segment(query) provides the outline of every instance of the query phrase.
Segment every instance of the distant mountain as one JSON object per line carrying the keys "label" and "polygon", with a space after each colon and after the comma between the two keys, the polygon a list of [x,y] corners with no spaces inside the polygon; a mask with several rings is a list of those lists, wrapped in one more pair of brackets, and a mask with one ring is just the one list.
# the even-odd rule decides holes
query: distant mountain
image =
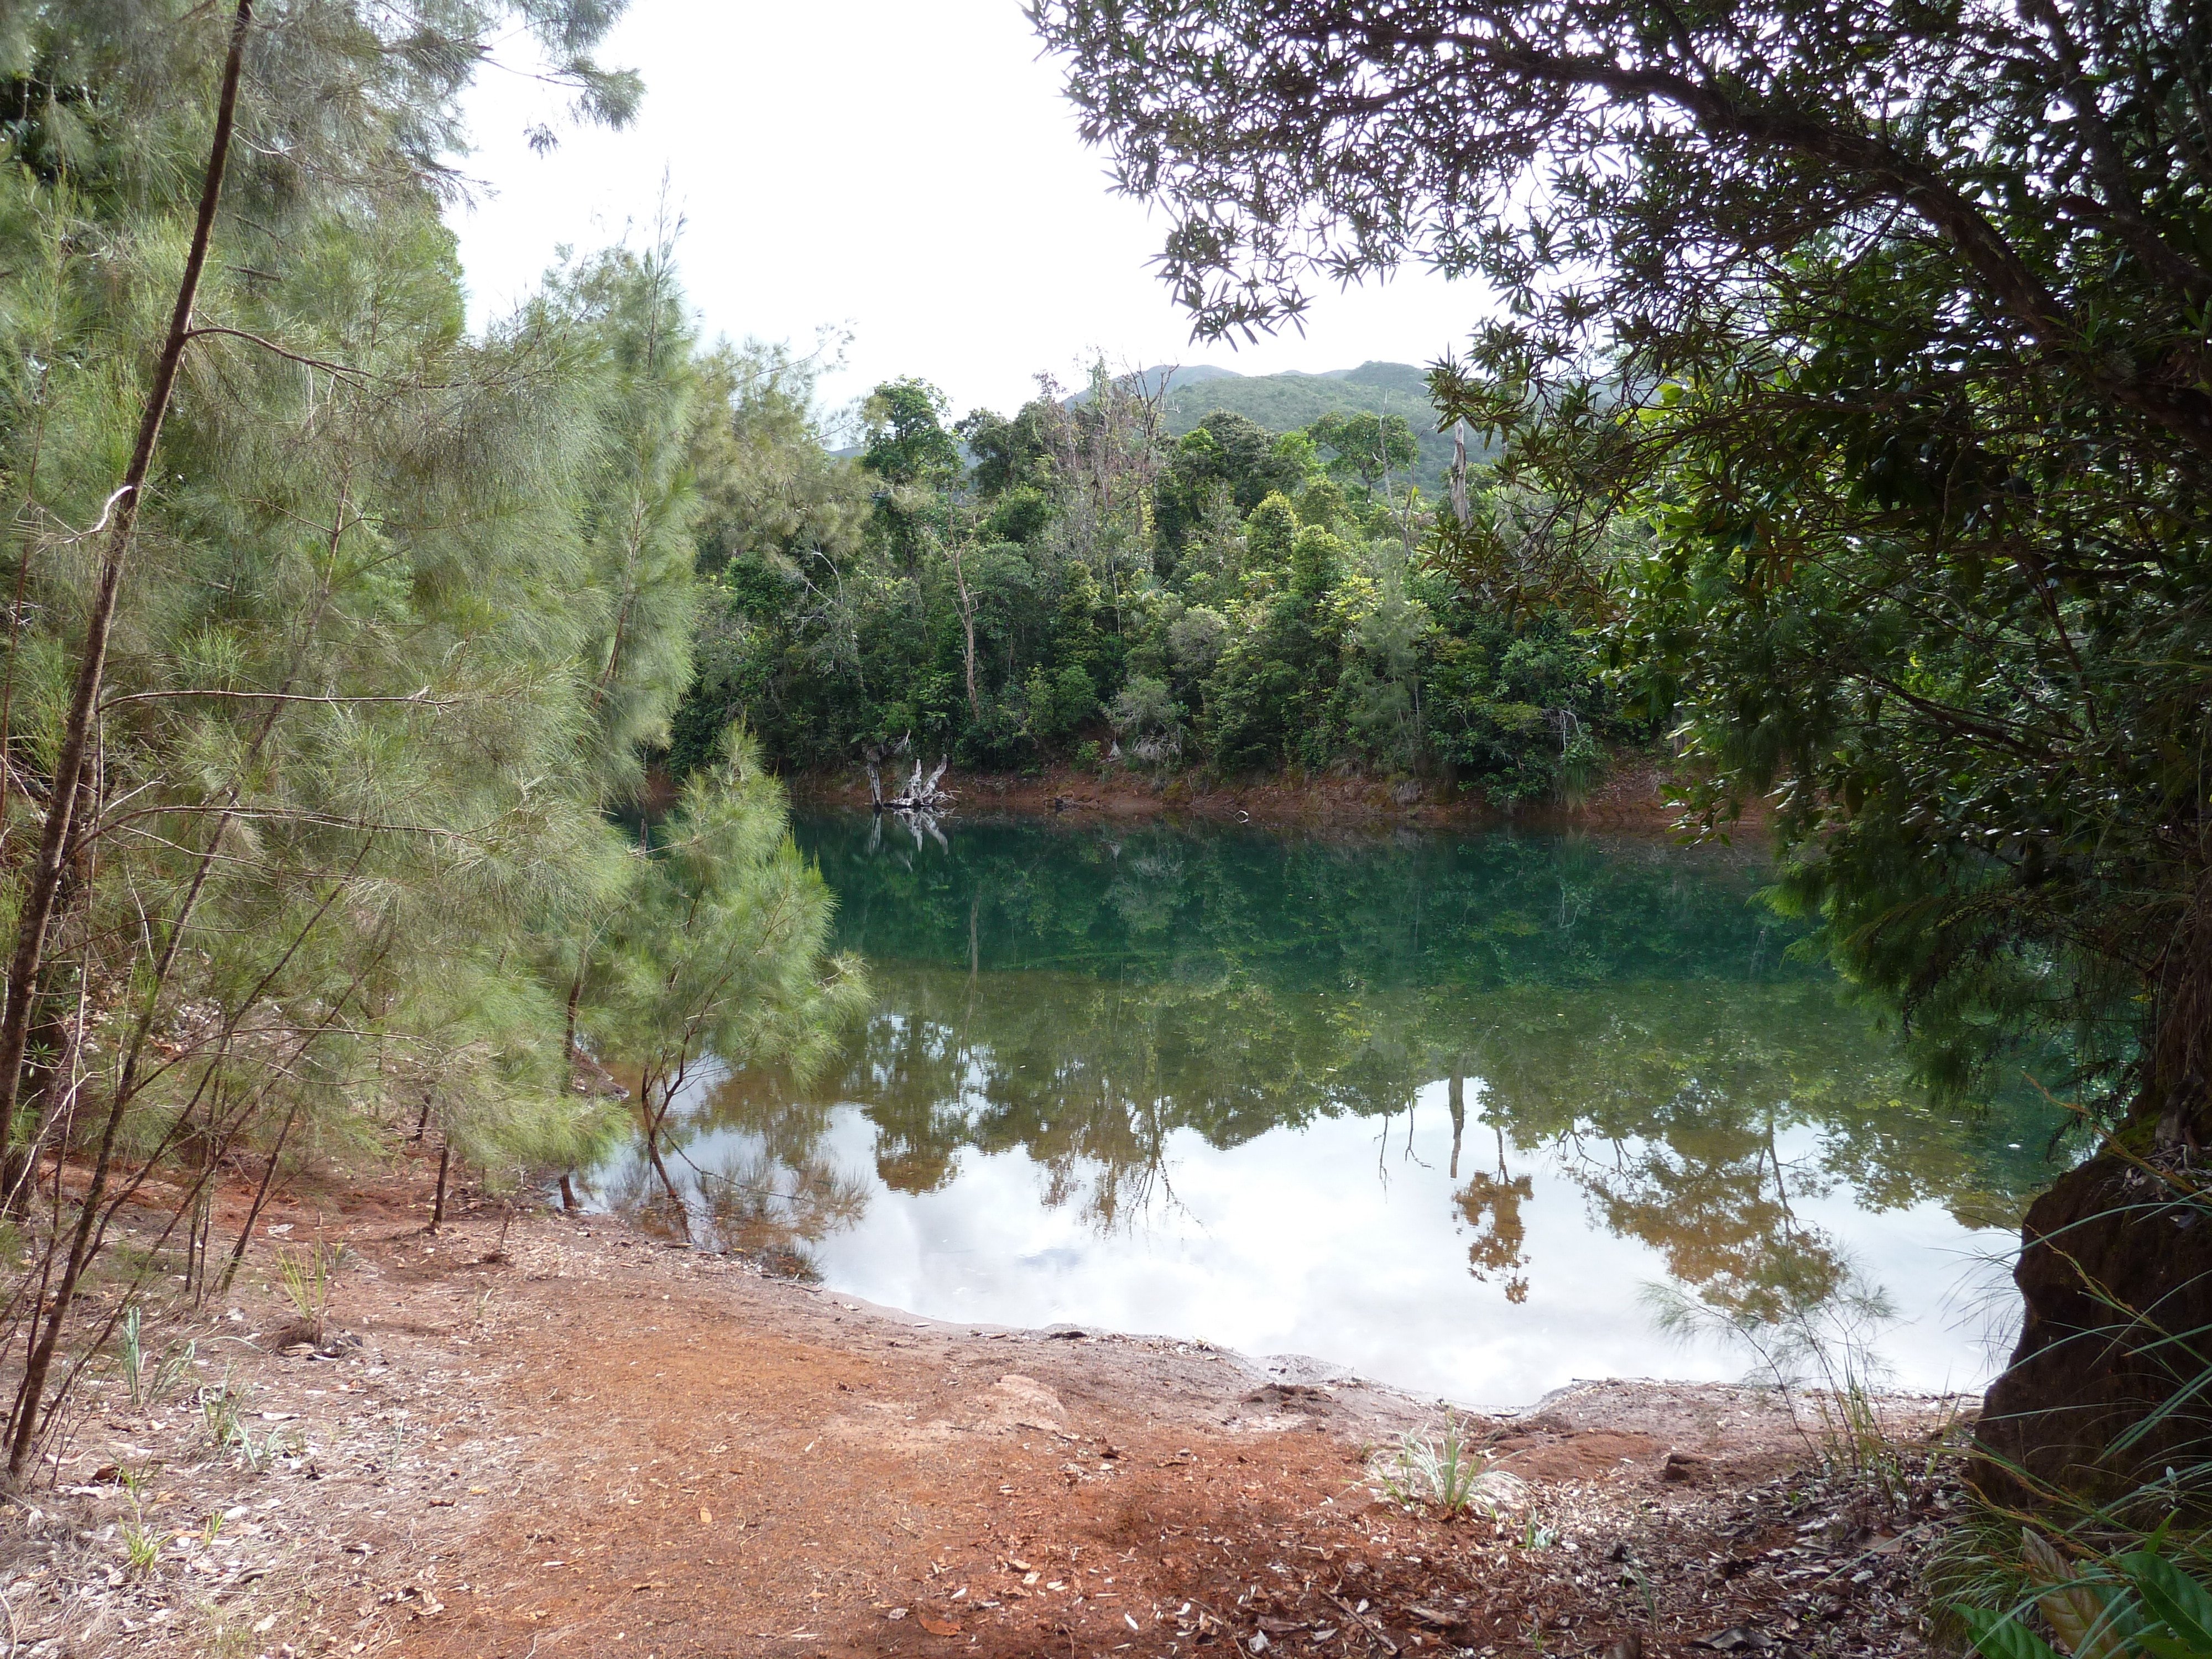
{"label": "distant mountain", "polygon": [[[1203,382],[1246,379],[1236,371],[1204,364],[1190,365],[1154,365],[1117,377],[1118,383],[1139,386],[1150,395],[1164,386],[1175,391]],[[1089,387],[1080,388],[1061,400],[1066,406],[1078,406],[1088,402]]]}
{"label": "distant mountain", "polygon": [[[1240,414],[1275,433],[1304,427],[1332,410],[1361,410],[1402,416],[1413,428],[1421,453],[1415,479],[1432,499],[1441,494],[1454,451],[1450,435],[1435,432],[1436,413],[1429,399],[1425,370],[1401,363],[1369,362],[1356,368],[1315,374],[1288,372],[1262,376],[1243,376],[1204,366],[1176,368],[1164,404],[1167,430],[1177,436],[1192,430],[1216,409]],[[1141,372],[1149,375],[1164,372],[1157,368]]]}
{"label": "distant mountain", "polygon": [[[1442,496],[1454,451],[1451,435],[1435,432],[1436,412],[1429,400],[1425,370],[1402,363],[1370,361],[1353,368],[1250,376],[1209,364],[1159,364],[1134,371],[1125,378],[1151,391],[1165,385],[1165,428],[1173,437],[1186,434],[1217,409],[1240,414],[1277,434],[1305,427],[1332,410],[1361,410],[1403,416],[1413,429],[1420,453],[1414,479],[1431,500]],[[1063,399],[1071,407],[1087,401],[1087,388]],[[1479,440],[1470,440],[1470,459],[1480,459],[1486,451]],[[840,457],[856,457],[862,450],[855,446],[831,452]]]}

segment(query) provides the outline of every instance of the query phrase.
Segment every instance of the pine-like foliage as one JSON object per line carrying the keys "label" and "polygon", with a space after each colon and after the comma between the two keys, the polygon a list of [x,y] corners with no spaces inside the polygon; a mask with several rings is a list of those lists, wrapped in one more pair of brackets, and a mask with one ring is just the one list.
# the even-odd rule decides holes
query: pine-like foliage
{"label": "pine-like foliage", "polygon": [[[0,176],[0,484],[8,503],[6,651],[0,684],[0,871],[27,1033],[5,1136],[4,1203],[33,1232],[34,1267],[59,1293],[9,1303],[7,1358],[21,1363],[9,1448],[18,1469],[51,1410],[73,1293],[118,1206],[153,1170],[182,1160],[187,1283],[204,1289],[245,1246],[209,1237],[208,1182],[242,1159],[276,1177],[280,1153],[376,1151],[411,1129],[500,1183],[575,1160],[610,1128],[606,1101],[570,1085],[580,969],[602,932],[665,913],[670,882],[714,914],[772,907],[813,878],[779,857],[781,797],[747,795],[749,835],[772,853],[641,863],[607,811],[639,793],[641,744],[661,742],[690,668],[693,431],[702,379],[666,247],[586,261],[483,338],[467,333],[454,242],[440,219],[460,92],[495,27],[526,25],[591,118],[623,119],[635,88],[588,58],[619,8],[588,3],[356,5],[334,0],[211,9],[117,2],[19,9],[0,24],[0,136],[15,165]],[[819,923],[755,939],[750,1039],[809,1048],[852,975],[822,964]],[[153,416],[163,417],[143,489],[127,483]],[[48,915],[33,904],[50,842],[61,851]],[[57,787],[79,721],[84,758],[73,790]],[[61,1165],[84,1158],[90,1194],[74,1204]],[[719,1041],[746,1034],[728,1018],[698,1029]],[[648,1042],[635,1020],[604,1035]]]}

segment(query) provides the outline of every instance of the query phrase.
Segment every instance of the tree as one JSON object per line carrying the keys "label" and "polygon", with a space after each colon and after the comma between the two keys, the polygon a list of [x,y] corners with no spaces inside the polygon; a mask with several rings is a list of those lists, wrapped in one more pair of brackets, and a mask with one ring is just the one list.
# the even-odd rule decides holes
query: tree
{"label": "tree", "polygon": [[701,375],[694,362],[696,339],[673,267],[673,235],[665,234],[647,253],[611,249],[557,276],[537,302],[536,325],[570,339],[592,380],[600,428],[580,489],[581,526],[593,572],[586,592],[605,600],[589,620],[589,763],[610,798],[629,799],[643,782],[642,751],[667,746],[670,714],[690,677],[695,527],[702,507],[690,475]]}
{"label": "tree", "polygon": [[[1170,3],[1139,11],[1041,0],[1031,15],[1068,62],[1087,137],[1113,145],[1122,187],[1170,206],[1167,275],[1207,335],[1296,319],[1306,270],[1346,280],[1412,258],[1488,280],[1510,304],[1435,380],[1441,410],[1509,440],[1503,477],[1538,484],[1588,533],[1625,509],[1650,521],[1658,543],[1632,579],[1624,634],[1656,714],[1677,701],[1713,782],[1698,805],[1711,823],[1752,793],[1775,793],[1795,900],[1820,915],[1831,953],[1902,1009],[1931,1079],[1957,1088],[2046,1033],[2071,1046],[2076,1087],[2172,1182],[2212,1134],[2212,817],[2202,780],[2212,421],[2201,319],[2212,284],[2200,237],[2211,25],[2199,10],[2145,0],[1997,9],[1773,0],[1683,9],[1634,0],[1354,7],[1334,0]],[[2208,1430],[2200,1407],[2127,1431],[2207,1358],[2129,1321],[2159,1299],[2166,1331],[2212,1325],[2212,1261],[2142,1223],[2124,1159],[2106,1157],[2067,1175],[2029,1216],[2019,1278],[2029,1305],[2022,1349],[1991,1396],[1984,1442],[2043,1482],[2099,1492],[2164,1466]]]}
{"label": "tree", "polygon": [[863,404],[866,443],[860,459],[862,468],[884,481],[876,501],[878,524],[902,558],[909,579],[916,573],[927,523],[941,519],[939,495],[958,477],[962,465],[958,443],[940,422],[949,406],[943,392],[926,381],[909,378],[880,384]]}
{"label": "tree", "polygon": [[1283,453],[1275,435],[1246,416],[1217,409],[1176,443],[1158,487],[1158,527],[1170,568],[1188,538],[1204,519],[1210,496],[1219,494],[1239,516],[1249,514],[1268,495],[1297,490],[1307,479],[1297,455]]}
{"label": "tree", "polygon": [[609,932],[608,957],[614,969],[584,1014],[583,1026],[607,1051],[629,1056],[641,1071],[636,1107],[647,1160],[665,1189],[673,1224],[689,1238],[691,1212],[665,1159],[672,1116],[704,1066],[738,1067],[775,1060],[801,1075],[826,1059],[841,1027],[866,1008],[869,998],[859,962],[825,951],[834,896],[790,840],[781,788],[760,767],[757,746],[741,732],[731,732],[720,763],[693,774],[651,857],[640,860],[635,881]]}
{"label": "tree", "polygon": [[[789,757],[800,731],[827,738],[814,708],[796,708],[799,684],[836,696],[845,710],[867,691],[860,629],[860,592],[854,571],[872,513],[870,474],[827,453],[814,406],[817,375],[836,341],[825,335],[810,355],[757,340],[710,349],[696,365],[701,381],[687,471],[702,505],[694,537],[702,584],[691,649],[693,678],[673,715],[667,765],[678,777],[713,761],[729,725],[743,716],[780,757]],[[755,616],[776,617],[782,632],[770,660]]]}
{"label": "tree", "polygon": [[1419,459],[1418,445],[1409,423],[1402,415],[1332,411],[1314,422],[1309,430],[1317,446],[1334,452],[1328,468],[1334,476],[1352,477],[1369,490],[1387,481],[1391,474],[1407,475]]}
{"label": "tree", "polygon": [[0,843],[14,951],[0,1049],[7,1196],[30,1246],[9,1335],[9,1462],[19,1475],[81,1365],[62,1363],[65,1342],[95,1349],[108,1331],[79,1328],[76,1291],[123,1206],[142,1200],[156,1170],[179,1170],[186,1293],[210,1289],[211,1181],[247,1153],[262,1156],[264,1196],[289,1146],[375,1146],[398,1119],[490,1170],[562,1164],[605,1127],[604,1105],[568,1088],[561,988],[532,938],[604,903],[633,863],[602,809],[630,781],[686,674],[688,341],[665,264],[616,257],[478,339],[468,336],[453,240],[439,219],[461,91],[493,32],[517,21],[537,36],[588,117],[623,119],[636,88],[587,58],[618,5],[376,7],[313,0],[282,9],[20,7],[0,33],[9,160],[0,189],[0,465],[14,573],[0,705]]}
{"label": "tree", "polygon": [[1050,482],[1054,428],[1060,416],[1054,399],[1048,394],[1024,405],[1011,420],[983,409],[975,410],[953,428],[974,459],[970,481],[978,494],[994,499],[1010,490],[1048,485]]}
{"label": "tree", "polygon": [[949,405],[943,393],[924,380],[909,378],[879,384],[864,404],[865,444],[860,458],[862,465],[894,487],[927,488],[948,483],[962,465],[957,442],[941,423]]}

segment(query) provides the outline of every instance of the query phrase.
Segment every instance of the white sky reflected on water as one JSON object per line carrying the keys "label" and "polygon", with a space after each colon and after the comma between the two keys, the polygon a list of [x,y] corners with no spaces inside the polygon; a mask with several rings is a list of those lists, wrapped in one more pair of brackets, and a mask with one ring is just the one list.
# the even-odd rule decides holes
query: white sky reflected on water
{"label": "white sky reflected on water", "polygon": [[[872,1194],[859,1224],[812,1247],[828,1288],[932,1316],[1032,1327],[1059,1323],[1209,1340],[1250,1354],[1308,1353],[1403,1389],[1481,1407],[1524,1405],[1577,1377],[1635,1376],[1737,1381],[1749,1370],[1745,1355],[1710,1343],[1685,1349],[1656,1331],[1639,1295],[1666,1272],[1657,1250],[1599,1226],[1558,1152],[1509,1152],[1513,1174],[1530,1176],[1522,1304],[1468,1273],[1469,1230],[1455,1206],[1444,1084],[1422,1091],[1407,1153],[1406,1118],[1382,1122],[1349,1115],[1269,1132],[1225,1152],[1185,1130],[1169,1138],[1165,1168],[1174,1200],[1157,1195],[1142,1217],[1102,1232],[1077,1194],[1054,1208],[1043,1202],[1051,1172],[1019,1152],[962,1151],[946,1188],[921,1196],[889,1190],[873,1174],[877,1128],[854,1107],[839,1107],[817,1152]],[[1995,1369],[1976,1288],[1998,1277],[2008,1234],[1969,1231],[1936,1203],[1870,1215],[1842,1187],[1792,1203],[1796,1217],[1829,1235],[1899,1309],[1880,1346],[1896,1387],[1929,1391],[1980,1388]],[[750,1135],[710,1133],[689,1150],[702,1165],[757,1144]],[[1462,1174],[1495,1158],[1495,1138],[1470,1110]],[[1799,1128],[1778,1146],[1785,1163],[1812,1162],[1819,1132]]]}

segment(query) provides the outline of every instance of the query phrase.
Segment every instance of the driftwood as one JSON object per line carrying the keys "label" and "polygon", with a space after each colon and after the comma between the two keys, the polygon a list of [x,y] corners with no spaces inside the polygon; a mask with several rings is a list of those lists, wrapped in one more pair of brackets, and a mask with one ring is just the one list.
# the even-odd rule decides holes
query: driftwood
{"label": "driftwood", "polygon": [[943,757],[925,778],[921,759],[916,757],[910,777],[902,792],[888,798],[884,795],[880,768],[881,762],[908,750],[910,734],[887,751],[872,745],[864,756],[870,781],[873,810],[879,813],[887,811],[933,816],[950,810],[955,797],[940,785],[950,759]]}
{"label": "driftwood", "polygon": [[876,811],[935,814],[948,809],[953,799],[950,793],[941,788],[939,783],[949,762],[942,759],[925,779],[921,763],[917,761],[907,786],[900,794],[875,801]]}

